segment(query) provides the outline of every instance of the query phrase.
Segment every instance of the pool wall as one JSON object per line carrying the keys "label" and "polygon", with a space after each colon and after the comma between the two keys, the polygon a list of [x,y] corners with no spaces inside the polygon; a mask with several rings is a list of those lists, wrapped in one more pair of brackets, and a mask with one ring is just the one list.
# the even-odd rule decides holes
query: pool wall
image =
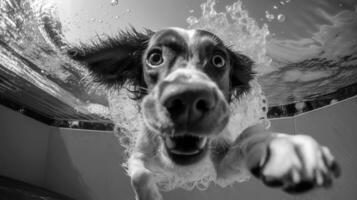
{"label": "pool wall", "polygon": [[[105,200],[134,199],[128,178],[120,166],[122,159],[122,150],[111,131],[97,131],[51,127],[24,116],[0,105],[0,174],[25,181],[69,196],[79,200]],[[293,117],[276,119],[272,120],[272,128],[277,131],[295,134],[303,133],[311,135],[330,148],[342,166],[343,174],[335,183],[334,187],[329,190],[318,190],[300,197],[304,199],[322,199],[326,200],[340,199],[353,200],[357,199],[357,144],[357,96],[330,106],[319,109]],[[260,200],[275,199],[300,199],[277,190],[265,187],[261,182],[252,179],[251,181],[223,189],[213,185],[205,192],[196,191],[189,192],[181,190],[176,190],[172,192],[164,193],[165,199],[175,200],[182,199],[228,199]]]}
{"label": "pool wall", "polygon": [[51,127],[19,113],[0,105],[0,174],[4,175],[40,186],[43,186],[45,179],[48,145]]}

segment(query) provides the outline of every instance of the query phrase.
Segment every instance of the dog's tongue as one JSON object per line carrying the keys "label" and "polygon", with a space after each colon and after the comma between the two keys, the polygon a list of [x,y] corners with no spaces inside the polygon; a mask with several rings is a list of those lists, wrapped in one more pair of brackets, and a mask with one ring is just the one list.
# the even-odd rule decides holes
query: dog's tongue
{"label": "dog's tongue", "polygon": [[193,154],[199,152],[205,145],[207,141],[207,138],[203,137],[199,137],[188,135],[183,136],[167,137],[166,136],[165,141],[166,145],[168,149],[174,153],[181,154]]}

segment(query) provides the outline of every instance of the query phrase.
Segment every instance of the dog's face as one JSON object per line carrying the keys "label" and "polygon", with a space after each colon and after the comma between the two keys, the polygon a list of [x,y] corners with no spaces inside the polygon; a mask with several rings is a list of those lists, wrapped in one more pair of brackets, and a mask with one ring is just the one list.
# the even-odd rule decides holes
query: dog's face
{"label": "dog's face", "polygon": [[229,53],[223,43],[219,39],[209,32],[192,30],[188,31],[180,29],[169,29],[160,31],[152,36],[150,40],[143,56],[143,76],[149,90],[148,95],[144,97],[142,106],[143,114],[146,126],[160,134],[164,142],[167,155],[176,163],[181,164],[190,164],[196,162],[206,154],[210,136],[219,134],[226,125],[229,118],[229,109],[227,101],[229,96],[229,78],[230,66]]}
{"label": "dog's face", "polygon": [[209,32],[201,30],[188,30],[176,28],[170,28],[153,33],[141,34],[134,30],[133,33],[122,33],[117,39],[109,39],[98,46],[84,47],[79,54],[71,54],[73,58],[85,62],[94,75],[97,81],[109,86],[121,86],[125,83],[133,84],[136,97],[142,101],[141,106],[145,126],[147,130],[159,135],[165,150],[164,154],[178,165],[190,165],[199,161],[207,154],[211,138],[218,137],[229,121],[229,102],[249,89],[248,81],[252,79],[251,67],[253,62],[247,57],[232,51],[216,36]]}

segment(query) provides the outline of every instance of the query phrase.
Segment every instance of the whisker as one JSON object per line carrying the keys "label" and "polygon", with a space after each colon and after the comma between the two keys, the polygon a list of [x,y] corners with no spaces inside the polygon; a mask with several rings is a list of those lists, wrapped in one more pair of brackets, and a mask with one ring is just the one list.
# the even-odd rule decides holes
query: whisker
{"label": "whisker", "polygon": [[147,93],[148,89],[148,88],[140,86],[137,87],[137,88],[143,91],[146,91]]}

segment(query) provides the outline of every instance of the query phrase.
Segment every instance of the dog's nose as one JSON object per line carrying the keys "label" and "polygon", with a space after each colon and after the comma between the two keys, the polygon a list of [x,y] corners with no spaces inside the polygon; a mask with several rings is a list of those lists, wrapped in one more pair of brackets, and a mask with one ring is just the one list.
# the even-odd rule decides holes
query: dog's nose
{"label": "dog's nose", "polygon": [[163,89],[161,95],[161,101],[162,105],[166,108],[171,118],[175,124],[185,126],[189,126],[203,118],[204,118],[205,114],[207,113],[215,107],[217,101],[217,97],[214,92],[213,88],[209,87],[207,84],[198,82],[197,83],[191,82],[174,82],[166,85]]}

